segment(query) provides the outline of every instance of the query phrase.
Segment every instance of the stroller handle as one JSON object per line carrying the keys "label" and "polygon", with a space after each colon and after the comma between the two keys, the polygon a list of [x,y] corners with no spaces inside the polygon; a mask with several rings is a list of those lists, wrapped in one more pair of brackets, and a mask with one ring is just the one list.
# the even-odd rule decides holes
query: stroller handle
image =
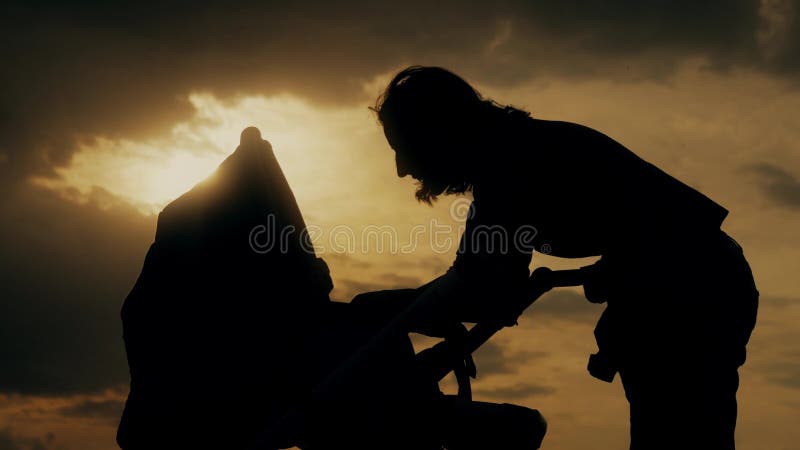
{"label": "stroller handle", "polygon": [[546,267],[537,268],[530,277],[531,284],[541,284],[542,287],[549,286],[548,290],[554,287],[562,287],[579,286],[583,284],[587,267],[592,267],[588,266],[583,268],[564,270],[552,270]]}
{"label": "stroller handle", "polygon": [[[391,338],[407,333],[412,318],[429,313],[439,306],[435,301],[428,304],[418,302],[402,313],[357,352],[341,365],[313,390],[310,399],[324,400],[340,390],[348,375],[358,370],[363,370],[372,355],[382,350]],[[423,353],[436,349],[444,352],[435,358],[436,363],[428,367],[428,373],[438,381],[444,378],[454,367],[453,362],[461,360],[470,355],[506,325],[498,321],[478,322],[463,339],[459,339],[455,342],[445,341],[416,355],[423,358]],[[529,279],[528,291],[519,307],[520,314],[542,295],[555,287],[573,286],[582,285],[586,268],[554,271],[548,268],[543,267],[535,270]],[[304,409],[299,405],[291,409],[257,436],[251,449],[277,448],[279,442],[285,442],[285,437],[295,435],[302,425],[304,418]]]}
{"label": "stroller handle", "polygon": [[[455,364],[468,357],[494,336],[498,332],[507,326],[504,322],[496,321],[486,321],[477,323],[463,336],[457,339],[442,342],[431,348],[420,353],[421,357],[435,363],[429,369],[431,376],[440,381],[451,371]],[[544,266],[535,270],[529,279],[527,292],[517,310],[517,315],[520,315],[540,297],[555,287],[566,287],[582,285],[586,275],[585,268],[554,271]],[[423,355],[426,351],[430,354]]]}

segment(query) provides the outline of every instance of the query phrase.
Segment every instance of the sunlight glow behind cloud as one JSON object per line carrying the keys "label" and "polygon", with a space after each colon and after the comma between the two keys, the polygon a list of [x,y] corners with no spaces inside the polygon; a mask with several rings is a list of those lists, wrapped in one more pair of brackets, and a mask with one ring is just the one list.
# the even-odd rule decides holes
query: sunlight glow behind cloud
{"label": "sunlight glow behind cloud", "polygon": [[371,127],[367,107],[335,110],[317,109],[305,101],[287,95],[276,97],[243,97],[231,102],[222,102],[210,94],[194,93],[189,98],[196,112],[192,120],[174,125],[170,135],[146,141],[113,140],[98,136],[92,143],[80,147],[68,166],[57,169],[58,178],[34,178],[34,183],[63,192],[74,200],[85,201],[92,189],[98,187],[135,205],[144,213],[156,213],[169,202],[209,175],[238,144],[238,131],[255,124],[273,145],[277,156],[298,196],[307,200],[325,194],[318,182],[323,172],[330,173],[342,170],[348,158],[337,157],[337,150],[347,149],[359,144],[359,136],[377,137],[377,127]]}

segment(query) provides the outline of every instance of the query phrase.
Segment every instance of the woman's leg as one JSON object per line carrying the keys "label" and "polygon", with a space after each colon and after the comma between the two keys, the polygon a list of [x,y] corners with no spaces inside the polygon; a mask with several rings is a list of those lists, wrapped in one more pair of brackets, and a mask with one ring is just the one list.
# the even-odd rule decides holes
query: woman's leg
{"label": "woman's leg", "polygon": [[698,244],[688,260],[665,258],[661,261],[661,281],[627,299],[627,324],[623,332],[625,352],[620,367],[620,373],[631,410],[631,450],[644,450],[673,448],[715,450],[733,450],[737,410],[738,369],[745,361],[745,348],[755,322],[758,298],[750,269],[739,245],[722,233],[716,242]]}
{"label": "woman's leg", "polygon": [[635,363],[622,368],[620,372],[625,392],[630,404],[630,416],[631,450],[688,449],[721,450],[731,450],[735,449],[734,436],[737,413],[736,393],[738,386],[738,373],[735,365],[703,358],[696,354],[689,356],[670,352],[669,357],[656,365],[648,363]]}

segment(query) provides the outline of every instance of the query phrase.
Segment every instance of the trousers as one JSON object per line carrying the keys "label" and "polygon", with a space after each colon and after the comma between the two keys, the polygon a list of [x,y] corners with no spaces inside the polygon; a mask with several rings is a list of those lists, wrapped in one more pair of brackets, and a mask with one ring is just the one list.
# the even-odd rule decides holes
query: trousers
{"label": "trousers", "polygon": [[659,236],[659,240],[624,255],[605,256],[599,261],[605,285],[596,290],[607,296],[607,306],[595,330],[599,351],[590,361],[590,372],[609,382],[618,371],[630,406],[630,450],[688,449],[733,450],[737,411],[738,369],[746,360],[746,346],[756,321],[759,295],[749,266],[739,245],[723,231],[699,235]]}

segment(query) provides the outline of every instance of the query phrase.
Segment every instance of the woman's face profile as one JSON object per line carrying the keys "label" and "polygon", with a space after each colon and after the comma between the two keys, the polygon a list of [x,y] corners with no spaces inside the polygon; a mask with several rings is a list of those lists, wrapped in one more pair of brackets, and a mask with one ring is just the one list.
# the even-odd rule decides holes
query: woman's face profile
{"label": "woman's face profile", "polygon": [[395,153],[395,161],[398,177],[410,176],[418,181],[435,176],[443,170],[440,166],[437,170],[431,163],[436,160],[442,149],[431,143],[435,140],[428,132],[422,135],[410,127],[400,130],[385,127],[384,131],[387,141]]}

